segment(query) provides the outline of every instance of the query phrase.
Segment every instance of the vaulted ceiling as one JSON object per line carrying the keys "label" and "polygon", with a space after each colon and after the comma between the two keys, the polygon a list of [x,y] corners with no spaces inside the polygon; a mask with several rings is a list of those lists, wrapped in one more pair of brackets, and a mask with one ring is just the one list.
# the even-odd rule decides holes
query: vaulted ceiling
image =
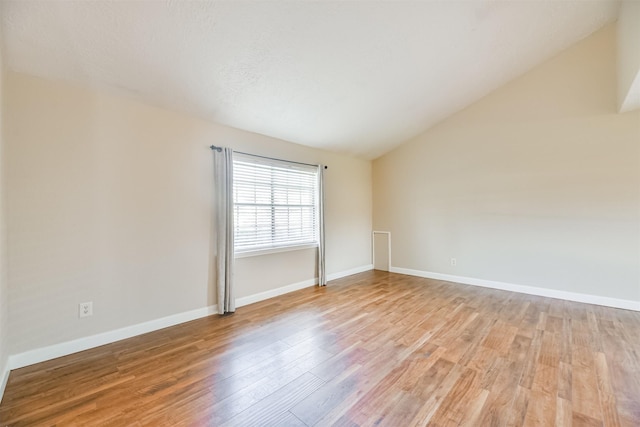
{"label": "vaulted ceiling", "polygon": [[6,0],[1,2],[4,62],[12,70],[52,79],[59,79],[91,87],[124,90],[157,105],[182,110],[215,122],[311,146],[373,159],[423,131],[617,18],[618,1],[608,0],[329,1],[58,1]]}

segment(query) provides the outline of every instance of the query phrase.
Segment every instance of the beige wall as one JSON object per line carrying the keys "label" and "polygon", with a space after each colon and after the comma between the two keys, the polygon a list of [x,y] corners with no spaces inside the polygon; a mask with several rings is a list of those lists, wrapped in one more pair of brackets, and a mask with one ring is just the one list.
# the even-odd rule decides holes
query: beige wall
{"label": "beige wall", "polygon": [[[5,201],[6,194],[5,165],[4,153],[5,149],[4,134],[4,113],[3,109],[4,91],[4,70],[2,57],[2,53],[0,50],[0,399],[3,391],[2,384],[9,353],[8,344],[8,328],[9,318],[8,295],[7,257],[6,240],[6,220],[5,210],[6,206]],[[0,49],[2,44],[0,40]]]}
{"label": "beige wall", "polygon": [[[8,72],[6,91],[7,118],[8,204],[11,354],[17,353],[215,304],[215,291],[212,281],[211,209],[212,167],[210,144],[229,146],[241,151],[330,166],[326,174],[327,273],[336,273],[370,264],[371,198],[371,163],[206,122],[178,113],[145,105],[134,100]],[[237,260],[237,297],[242,297],[314,278],[315,260],[313,249]],[[94,316],[78,320],[77,305],[84,301],[94,301]]]}
{"label": "beige wall", "polygon": [[[396,267],[629,300],[640,301],[640,113],[616,114],[615,26],[609,26],[374,162],[374,229],[392,231],[392,265]],[[450,266],[450,258],[457,258],[457,267]]]}
{"label": "beige wall", "polygon": [[640,108],[640,1],[634,0],[626,0],[621,3],[617,28],[617,67],[618,89],[618,109],[622,112],[631,111]]}

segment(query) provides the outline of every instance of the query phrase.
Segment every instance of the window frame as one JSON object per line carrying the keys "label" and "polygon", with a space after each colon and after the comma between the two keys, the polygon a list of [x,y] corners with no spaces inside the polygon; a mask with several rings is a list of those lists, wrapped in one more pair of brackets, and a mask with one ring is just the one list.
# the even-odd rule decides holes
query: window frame
{"label": "window frame", "polygon": [[[319,172],[316,166],[291,161],[268,158],[237,152],[233,154],[234,171],[233,178],[233,204],[234,226],[234,258],[242,258],[277,253],[299,250],[310,249],[319,247],[319,233],[320,229],[319,220],[320,199],[319,182]],[[236,194],[236,161],[251,164],[263,165],[272,168],[276,168],[297,169],[309,173],[315,168],[314,174],[313,195],[313,241],[297,242],[284,242],[274,244],[272,239],[270,246],[257,246],[256,247],[237,250],[236,240],[238,228],[236,206],[240,204],[247,206],[251,204],[243,203],[237,203]],[[271,195],[271,229],[275,230],[275,219],[274,206],[279,205],[273,202],[274,190],[276,186],[273,181],[273,169],[271,170],[271,183],[269,187]],[[259,202],[255,205],[261,205]],[[290,225],[288,220],[287,225]]]}

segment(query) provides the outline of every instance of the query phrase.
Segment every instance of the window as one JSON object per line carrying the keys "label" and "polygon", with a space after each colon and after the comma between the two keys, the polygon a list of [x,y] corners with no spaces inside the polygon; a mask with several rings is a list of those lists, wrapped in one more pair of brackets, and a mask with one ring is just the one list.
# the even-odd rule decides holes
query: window
{"label": "window", "polygon": [[318,244],[318,174],[317,167],[244,155],[235,153],[233,163],[233,180],[235,253],[239,254],[257,251],[279,249],[298,246]]}

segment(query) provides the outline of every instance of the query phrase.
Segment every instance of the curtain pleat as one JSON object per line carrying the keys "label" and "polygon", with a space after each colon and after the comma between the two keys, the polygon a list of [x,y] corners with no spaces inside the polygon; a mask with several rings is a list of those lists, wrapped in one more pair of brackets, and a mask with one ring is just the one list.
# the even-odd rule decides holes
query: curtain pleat
{"label": "curtain pleat", "polygon": [[221,148],[221,151],[213,150],[214,160],[214,205],[217,247],[217,282],[218,310],[219,314],[233,313],[235,309],[234,282],[234,226],[233,203],[233,150],[229,148]]}
{"label": "curtain pleat", "polygon": [[318,282],[319,286],[326,286],[327,278],[326,280],[325,257],[325,235],[324,212],[324,180],[323,176],[324,170],[324,165],[318,165],[318,222],[319,235],[318,258]]}

